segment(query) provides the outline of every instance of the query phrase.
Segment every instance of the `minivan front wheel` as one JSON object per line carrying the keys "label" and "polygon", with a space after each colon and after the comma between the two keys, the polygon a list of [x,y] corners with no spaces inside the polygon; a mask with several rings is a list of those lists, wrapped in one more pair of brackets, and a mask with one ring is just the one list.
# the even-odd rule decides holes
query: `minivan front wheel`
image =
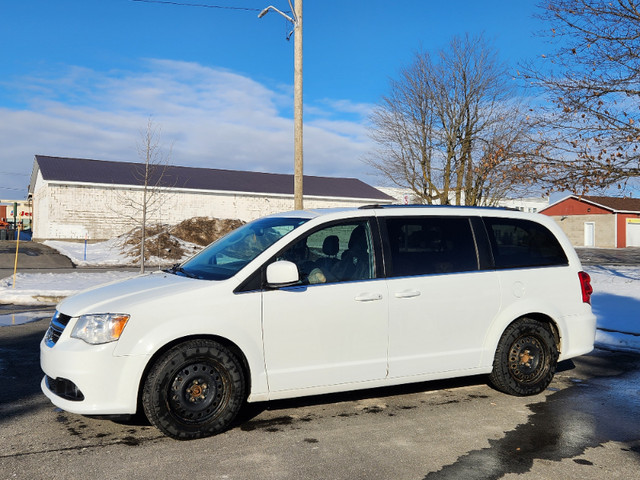
{"label": "minivan front wheel", "polygon": [[186,440],[210,436],[225,430],[235,418],[241,407],[244,400],[245,384],[244,377],[240,362],[230,350],[217,342],[199,339],[185,342],[170,349],[158,358],[151,368],[143,385],[142,403],[144,411],[150,422],[165,434],[175,439]]}
{"label": "minivan front wheel", "polygon": [[509,326],[503,334],[497,348],[493,364],[493,369],[489,377],[490,381],[495,388],[511,395],[524,396],[537,394],[545,390],[553,379],[559,354],[555,338],[548,324],[527,318],[522,318]]}

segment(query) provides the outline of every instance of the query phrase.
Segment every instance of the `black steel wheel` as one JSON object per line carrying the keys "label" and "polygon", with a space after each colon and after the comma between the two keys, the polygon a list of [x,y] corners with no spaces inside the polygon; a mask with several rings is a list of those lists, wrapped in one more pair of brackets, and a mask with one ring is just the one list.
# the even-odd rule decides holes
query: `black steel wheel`
{"label": "black steel wheel", "polygon": [[245,392],[245,382],[240,362],[231,351],[219,343],[208,340],[191,340],[173,347],[158,358],[151,368],[144,383],[142,401],[145,414],[151,423],[167,435],[175,439],[186,440],[210,436],[225,430],[235,418],[243,403]]}
{"label": "black steel wheel", "polygon": [[546,323],[527,318],[522,318],[509,326],[504,332],[498,345],[494,359],[493,368],[489,378],[495,388],[509,394],[521,396],[538,394],[546,389],[552,380],[555,373],[559,353],[554,335]]}

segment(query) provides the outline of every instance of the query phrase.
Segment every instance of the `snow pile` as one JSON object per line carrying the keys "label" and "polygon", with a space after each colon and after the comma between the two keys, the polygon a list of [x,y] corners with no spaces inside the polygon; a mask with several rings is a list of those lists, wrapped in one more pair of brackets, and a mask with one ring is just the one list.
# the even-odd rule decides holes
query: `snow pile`
{"label": "snow pile", "polygon": [[[145,265],[152,266],[167,266],[183,261],[192,256],[214,241],[241,226],[246,222],[235,219],[221,219],[205,217],[193,217],[173,226],[159,224],[147,225],[145,239]],[[64,255],[70,258],[76,266],[109,266],[140,265],[141,228],[135,228],[128,233],[105,242],[93,243],[83,242],[45,241],[44,244],[57,250]]]}
{"label": "snow pile", "polygon": [[[139,265],[139,254],[134,251],[137,247],[127,244],[126,238],[120,237],[105,242],[93,243],[79,243],[49,240],[42,243],[57,250],[62,254],[70,258],[73,263],[78,266],[132,266]],[[168,266],[185,260],[199,251],[204,247],[174,237],[170,240],[177,246],[180,253],[178,257],[169,258],[165,255],[154,255],[154,250],[147,250],[145,266]]]}
{"label": "snow pile", "polygon": [[640,351],[640,267],[608,266],[590,266],[587,270],[591,276],[594,289],[592,300],[593,311],[597,318],[596,344],[604,348],[611,348],[617,350],[627,350]]}
{"label": "snow pile", "polygon": [[116,238],[108,241],[96,243],[82,243],[49,240],[44,242],[44,245],[48,246],[58,251],[62,254],[70,258],[73,263],[78,266],[118,266],[130,264],[131,260],[128,256],[122,249],[122,238]]}

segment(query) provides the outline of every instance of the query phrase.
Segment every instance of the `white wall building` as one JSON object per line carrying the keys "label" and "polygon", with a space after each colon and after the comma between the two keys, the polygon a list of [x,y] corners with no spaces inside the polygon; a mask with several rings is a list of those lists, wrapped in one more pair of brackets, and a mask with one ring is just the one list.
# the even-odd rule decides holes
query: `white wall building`
{"label": "white wall building", "polygon": [[[29,190],[33,206],[33,236],[34,240],[57,239],[77,239],[104,240],[126,233],[136,226],[131,218],[139,218],[144,188],[144,164],[42,156],[36,155]],[[176,224],[191,217],[227,218],[248,221],[268,214],[291,210],[293,206],[293,175],[172,166],[168,166],[161,172],[157,169],[148,183],[157,190],[153,205],[148,208],[148,223]],[[305,208],[345,207],[393,203],[393,198],[357,179],[304,176],[304,196]]]}
{"label": "white wall building", "polygon": [[[516,209],[524,212],[535,213],[549,206],[549,197],[523,197],[521,198],[512,198],[500,200],[497,206]],[[403,204],[417,204],[422,203],[412,190],[407,188],[391,187],[375,187],[380,191],[394,198],[394,203]],[[453,204],[454,197],[451,195],[450,200]]]}

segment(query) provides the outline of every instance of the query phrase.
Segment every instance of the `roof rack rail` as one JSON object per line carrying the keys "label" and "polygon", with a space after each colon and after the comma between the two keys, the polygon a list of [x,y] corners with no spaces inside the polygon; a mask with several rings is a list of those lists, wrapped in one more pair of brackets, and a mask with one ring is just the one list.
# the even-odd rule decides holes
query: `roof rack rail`
{"label": "roof rack rail", "polygon": [[426,208],[430,209],[441,208],[465,208],[488,209],[498,210],[519,211],[518,208],[502,206],[479,206],[457,205],[444,205],[414,204],[370,204],[357,207],[360,209],[366,210],[367,209],[371,209],[404,208]]}

